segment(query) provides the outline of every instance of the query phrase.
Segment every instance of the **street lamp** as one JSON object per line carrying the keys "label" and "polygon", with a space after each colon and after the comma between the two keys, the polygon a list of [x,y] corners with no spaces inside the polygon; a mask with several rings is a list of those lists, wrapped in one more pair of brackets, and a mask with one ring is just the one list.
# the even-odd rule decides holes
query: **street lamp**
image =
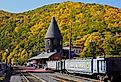
{"label": "street lamp", "polygon": [[6,53],[6,75],[7,73],[7,59],[9,51],[8,49],[5,49]]}
{"label": "street lamp", "polygon": [[94,43],[96,43],[92,40],[88,41],[90,42],[91,52],[91,53],[93,57],[94,58],[95,58],[94,55]]}

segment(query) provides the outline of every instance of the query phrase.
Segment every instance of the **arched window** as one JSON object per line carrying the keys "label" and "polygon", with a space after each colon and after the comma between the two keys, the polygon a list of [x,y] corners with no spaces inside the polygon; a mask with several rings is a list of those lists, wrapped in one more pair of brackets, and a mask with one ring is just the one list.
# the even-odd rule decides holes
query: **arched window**
{"label": "arched window", "polygon": [[50,44],[50,40],[48,38],[47,43],[49,46]]}
{"label": "arched window", "polygon": [[48,54],[50,51],[50,49],[47,49]]}

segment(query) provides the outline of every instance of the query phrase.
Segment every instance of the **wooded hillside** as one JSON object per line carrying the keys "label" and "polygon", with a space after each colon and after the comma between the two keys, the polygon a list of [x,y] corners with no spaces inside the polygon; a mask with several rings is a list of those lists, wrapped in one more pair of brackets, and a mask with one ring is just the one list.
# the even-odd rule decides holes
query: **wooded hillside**
{"label": "wooded hillside", "polygon": [[69,43],[69,28],[72,27],[72,39],[73,45],[80,46],[81,46],[81,50],[82,52],[80,53],[81,57],[86,57],[91,56],[90,52],[91,48],[88,41],[93,40],[96,44],[93,46],[96,51],[95,50],[95,55],[103,55],[97,51],[101,51],[100,52],[104,51],[106,55],[110,55],[114,54],[117,55],[121,55],[121,9],[105,5],[93,4],[87,4],[76,2],[62,2],[64,3],[59,3],[48,5],[38,8],[37,9],[21,13],[11,13],[4,11],[1,10],[0,13],[0,52],[2,57],[2,61],[6,61],[5,60],[6,55],[5,48],[8,48],[10,52],[10,56],[9,54],[8,59],[10,62],[10,59],[14,59],[14,61],[19,61],[17,62],[22,63],[32,56],[35,55],[36,52],[45,50],[44,49],[44,37],[47,30],[52,16],[55,16],[56,19],[60,29],[63,36],[63,41],[64,45],[68,45]]}

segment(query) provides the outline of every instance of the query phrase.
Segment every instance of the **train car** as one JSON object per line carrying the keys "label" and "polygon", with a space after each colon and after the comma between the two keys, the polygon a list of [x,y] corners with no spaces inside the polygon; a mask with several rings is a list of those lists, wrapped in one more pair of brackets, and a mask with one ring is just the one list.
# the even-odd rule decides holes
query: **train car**
{"label": "train car", "polygon": [[71,59],[69,60],[65,60],[65,70],[70,73],[77,73],[84,74],[88,74],[92,75],[93,73],[92,67],[93,63],[93,61],[92,60],[94,59]]}
{"label": "train car", "polygon": [[47,61],[47,68],[52,70],[56,70],[56,62],[58,61]]}
{"label": "train car", "polygon": [[61,63],[61,61],[47,61],[47,68],[55,71],[61,71],[61,66],[63,66]]}
{"label": "train car", "polygon": [[95,75],[101,80],[109,79],[112,80],[115,78],[118,78],[120,76],[121,72],[121,58],[97,58],[95,59],[91,58],[87,58],[85,59],[70,59],[66,60],[54,61],[48,61],[47,64],[48,68],[53,69],[57,71],[61,71],[71,73],[85,74],[88,75]]}
{"label": "train car", "polygon": [[98,78],[102,80],[106,79],[110,79],[111,81],[115,79],[120,78],[121,72],[121,58],[96,58],[98,59],[93,59],[93,74],[97,75]]}
{"label": "train car", "polygon": [[[102,65],[102,68],[106,67],[105,68],[105,73],[108,77],[109,79],[114,80],[112,79],[117,79],[118,77],[118,80],[121,76],[120,77],[121,73],[121,58],[105,58],[104,63],[104,65]],[[100,65],[100,70],[101,68],[101,63]],[[100,72],[99,71],[99,73],[100,73]]]}

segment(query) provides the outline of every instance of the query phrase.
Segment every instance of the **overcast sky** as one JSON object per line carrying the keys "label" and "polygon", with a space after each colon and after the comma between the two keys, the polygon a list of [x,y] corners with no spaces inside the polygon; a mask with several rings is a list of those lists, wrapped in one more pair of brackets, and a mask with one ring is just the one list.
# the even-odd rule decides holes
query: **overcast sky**
{"label": "overcast sky", "polygon": [[16,13],[22,12],[35,9],[44,5],[55,3],[59,3],[65,1],[71,1],[78,2],[89,3],[93,3],[104,4],[116,7],[121,8],[121,0],[0,0],[0,10],[4,10],[9,12]]}

